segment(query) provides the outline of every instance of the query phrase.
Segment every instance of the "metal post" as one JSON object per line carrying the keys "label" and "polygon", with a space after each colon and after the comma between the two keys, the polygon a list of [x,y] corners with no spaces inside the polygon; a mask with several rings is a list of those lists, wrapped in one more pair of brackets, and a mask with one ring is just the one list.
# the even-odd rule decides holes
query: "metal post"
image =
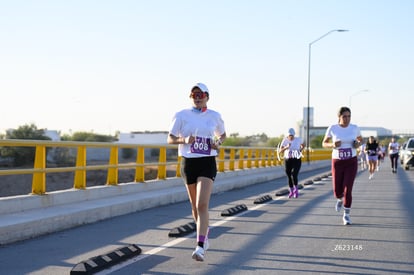
{"label": "metal post", "polygon": [[309,164],[310,160],[310,81],[311,61],[311,45],[315,43],[333,32],[345,32],[349,30],[340,29],[336,29],[328,32],[317,39],[309,43],[308,48],[308,80],[307,107],[307,116],[306,133],[306,137],[307,157],[307,161]]}

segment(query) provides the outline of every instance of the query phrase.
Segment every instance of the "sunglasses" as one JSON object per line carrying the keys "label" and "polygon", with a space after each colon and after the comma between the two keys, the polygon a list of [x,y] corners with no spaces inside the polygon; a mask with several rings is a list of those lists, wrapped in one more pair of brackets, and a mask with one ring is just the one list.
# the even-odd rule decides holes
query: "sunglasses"
{"label": "sunglasses", "polygon": [[207,97],[207,93],[201,92],[191,92],[190,97],[190,98],[197,99],[202,99]]}

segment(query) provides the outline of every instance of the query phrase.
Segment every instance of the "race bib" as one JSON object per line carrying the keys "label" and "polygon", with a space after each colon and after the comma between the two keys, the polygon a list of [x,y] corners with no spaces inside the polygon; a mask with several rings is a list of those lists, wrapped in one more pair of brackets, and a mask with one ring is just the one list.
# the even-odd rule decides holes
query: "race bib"
{"label": "race bib", "polygon": [[302,157],[302,153],[300,151],[296,150],[291,150],[293,151],[289,151],[287,157],[288,158],[293,158],[300,159]]}
{"label": "race bib", "polygon": [[206,155],[210,155],[211,151],[211,140],[210,138],[196,137],[194,143],[192,143],[190,149],[192,153],[202,154]]}
{"label": "race bib", "polygon": [[338,152],[339,159],[344,160],[344,159],[348,159],[352,157],[352,149],[350,148],[340,148],[339,147]]}
{"label": "race bib", "polygon": [[368,150],[369,156],[373,156],[377,155],[377,154],[376,150]]}

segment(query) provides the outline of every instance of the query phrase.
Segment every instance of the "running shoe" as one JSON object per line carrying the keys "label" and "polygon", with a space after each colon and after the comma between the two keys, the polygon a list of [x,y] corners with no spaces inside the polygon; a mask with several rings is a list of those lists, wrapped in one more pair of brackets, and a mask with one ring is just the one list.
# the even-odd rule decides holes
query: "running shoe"
{"label": "running shoe", "polygon": [[205,251],[202,247],[199,246],[198,245],[192,254],[192,259],[196,260],[197,261],[204,261],[204,257]]}
{"label": "running shoe", "polygon": [[342,207],[343,202],[341,201],[343,200],[338,199],[335,206],[335,210],[338,212],[340,212]]}
{"label": "running shoe", "polygon": [[298,188],[299,187],[295,186],[293,192],[293,194],[294,198],[298,198],[299,192],[298,193]]}
{"label": "running shoe", "polygon": [[346,225],[351,225],[352,223],[349,215],[345,214],[343,216],[343,224]]}
{"label": "running shoe", "polygon": [[289,193],[288,198],[292,198],[294,196],[294,192],[293,188],[290,188],[290,192]]}
{"label": "running shoe", "polygon": [[204,246],[203,244],[204,251],[207,251],[209,247],[209,241],[207,236],[204,242]]}
{"label": "running shoe", "polygon": [[203,247],[205,251],[207,251],[209,247],[209,238],[208,238],[210,231],[210,227],[207,228],[207,233],[205,239]]}

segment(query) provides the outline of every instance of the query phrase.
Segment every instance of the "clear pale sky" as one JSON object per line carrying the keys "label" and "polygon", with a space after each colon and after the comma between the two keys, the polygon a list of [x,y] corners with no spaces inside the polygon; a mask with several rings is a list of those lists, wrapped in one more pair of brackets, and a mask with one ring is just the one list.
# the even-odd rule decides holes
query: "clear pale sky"
{"label": "clear pale sky", "polygon": [[314,107],[315,126],[325,126],[337,122],[336,114],[339,107],[351,104],[352,122],[360,126],[384,127],[393,130],[413,129],[414,103],[414,1],[408,0],[266,0],[216,0],[208,1],[186,0],[73,0],[69,1],[55,0],[0,0],[0,93],[1,97],[0,120],[0,132],[26,124],[35,123],[37,127],[69,133],[79,131],[92,131],[96,133],[113,135],[117,131],[167,131],[173,115],[178,110],[190,107],[189,90],[197,82],[204,82],[211,91],[208,107],[221,112],[228,134],[238,133],[242,136],[264,133],[271,137],[279,136],[302,119],[303,108],[307,106],[308,44],[334,29],[346,29],[350,32],[333,32],[312,45],[310,106]]}

